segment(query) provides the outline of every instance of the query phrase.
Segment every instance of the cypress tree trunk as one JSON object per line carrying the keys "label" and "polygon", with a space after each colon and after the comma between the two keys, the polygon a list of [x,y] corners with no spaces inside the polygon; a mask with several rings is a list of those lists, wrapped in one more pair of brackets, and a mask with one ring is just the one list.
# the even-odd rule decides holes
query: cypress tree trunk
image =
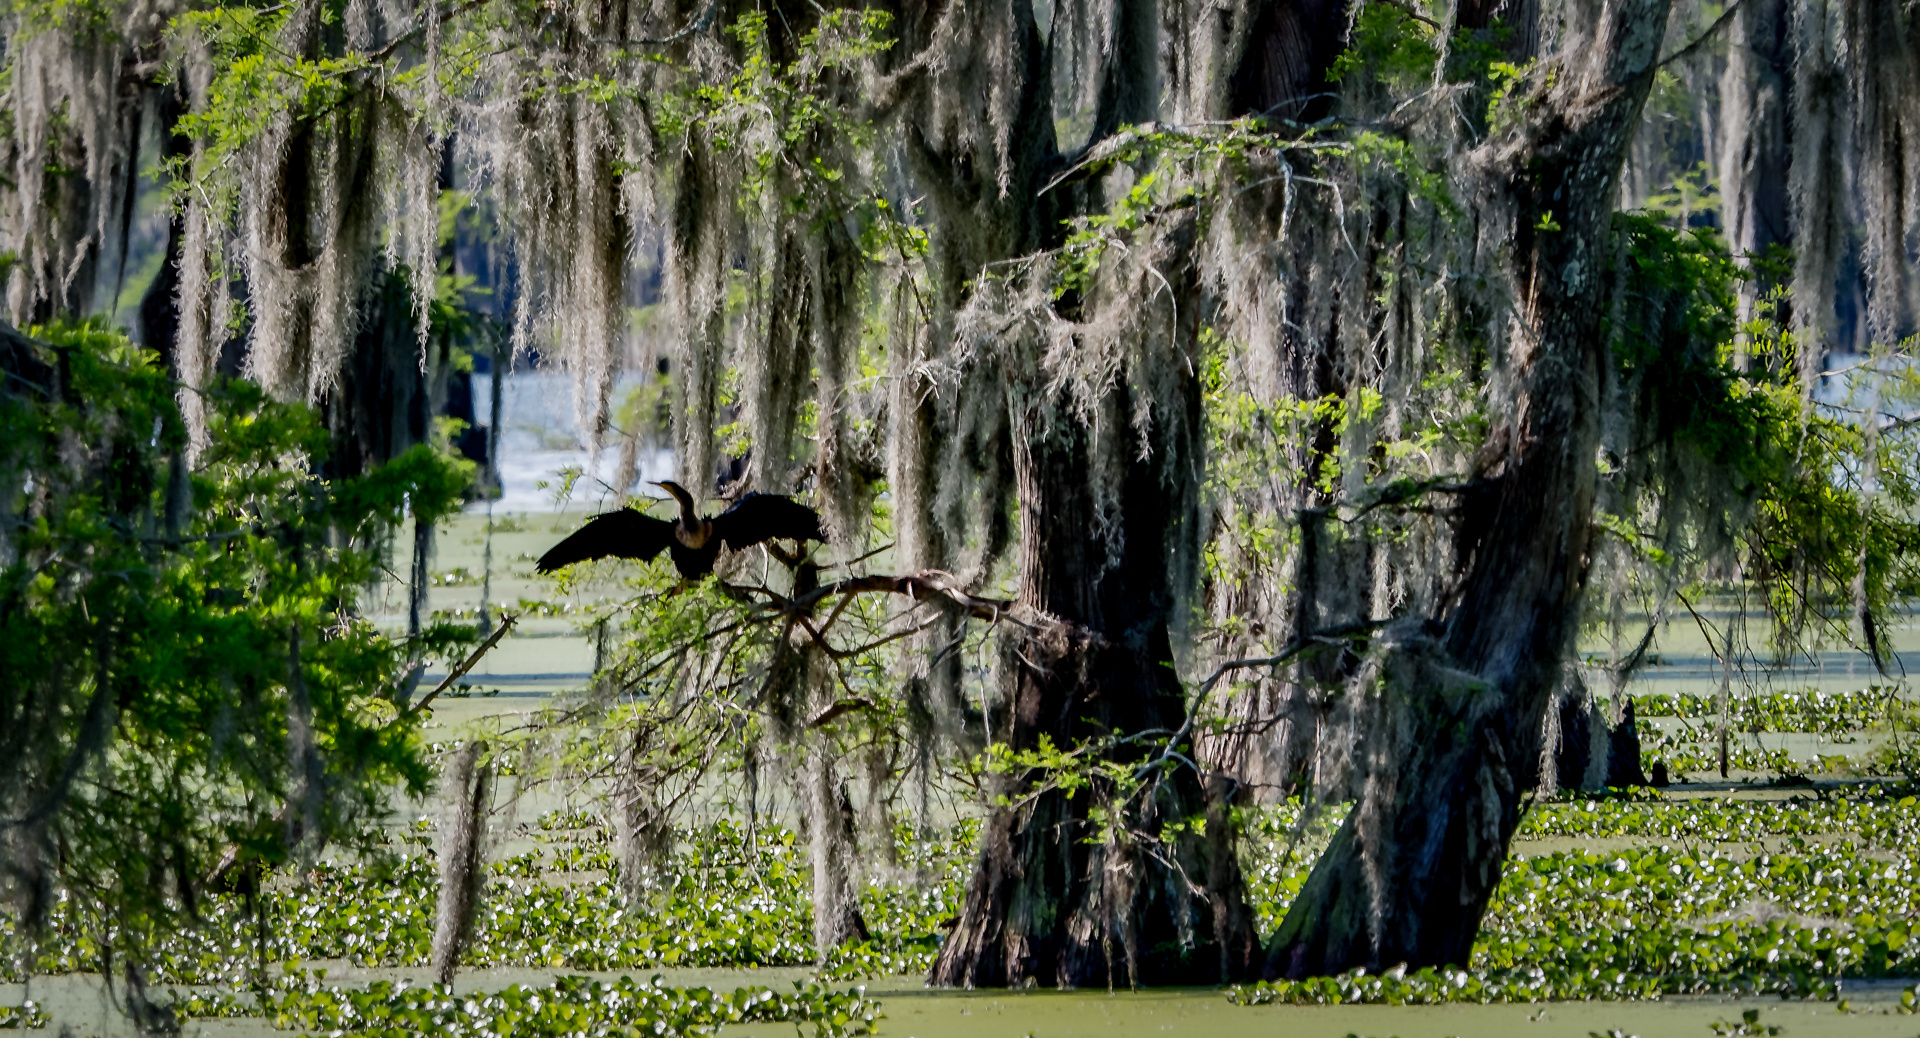
{"label": "cypress tree trunk", "polygon": [[1606,349],[1599,320],[1602,275],[1621,164],[1655,69],[1670,0],[1628,0],[1599,21],[1569,70],[1540,96],[1526,125],[1514,135],[1490,141],[1474,159],[1486,186],[1483,216],[1510,213],[1514,326],[1495,426],[1479,459],[1459,527],[1459,575],[1447,614],[1384,638],[1381,680],[1384,721],[1370,736],[1393,739],[1397,773],[1365,796],[1338,833],[1269,945],[1268,976],[1304,977],[1357,967],[1465,965],[1521,815],[1520,798],[1539,756],[1543,712],[1551,701],[1575,630],[1578,601],[1586,573],[1596,477],[1598,394]]}
{"label": "cypress tree trunk", "polygon": [[[975,986],[1054,984],[1064,987],[1223,982],[1247,975],[1257,943],[1219,790],[1207,790],[1191,766],[1166,769],[1142,798],[1104,804],[1099,783],[1074,792],[1035,789],[1034,776],[1003,775],[994,790],[1013,804],[994,808],[982,833],[980,858],[959,919],[931,974],[933,984]],[[1044,739],[1063,749],[1115,735],[1181,733],[1187,720],[1183,690],[1173,668],[1168,622],[1173,602],[1164,552],[1165,530],[1178,518],[1168,513],[1166,484],[1154,459],[1129,459],[1116,508],[1100,509],[1088,480],[1096,467],[1091,432],[1074,417],[1066,392],[1039,399],[1015,424],[1015,463],[1021,526],[1021,605],[1040,621],[1002,644],[1001,670],[1008,689],[1011,749],[1034,750]],[[1114,747],[1106,759],[1139,765],[1160,752],[1151,741]],[[1104,403],[1116,419],[1132,405],[1122,387]],[[1157,842],[1166,825],[1197,820],[1202,825]],[[1096,807],[1113,811],[1112,829],[1092,817]],[[1171,748],[1191,758],[1191,741],[1180,737]],[[1189,418],[1198,421],[1198,391],[1189,393]],[[1110,536],[1120,539],[1120,558],[1110,558]]]}
{"label": "cypress tree trunk", "polygon": [[832,949],[844,943],[867,940],[870,935],[860,911],[852,865],[857,855],[852,822],[852,811],[844,781],[833,761],[833,749],[823,733],[817,733],[807,749],[804,783],[811,862],[814,918],[813,925],[816,951],[823,965]]}
{"label": "cypress tree trunk", "polygon": [[[1788,6],[1784,0],[1745,0],[1731,27],[1728,58],[1721,94],[1727,141],[1717,159],[1723,187],[1726,236],[1733,255],[1760,254],[1792,242],[1789,188],[1790,145],[1788,68],[1793,60]],[[1742,286],[1743,319],[1750,312],[1754,293],[1766,287],[1757,284]]]}
{"label": "cypress tree trunk", "polygon": [[[852,813],[844,778],[835,763],[836,745],[831,733],[809,722],[832,704],[837,688],[832,663],[793,621],[788,623],[776,640],[761,697],[768,711],[773,742],[800,755],[785,769],[791,784],[812,875],[813,932],[817,954],[823,965],[834,946],[869,939],[870,932],[861,913],[855,887],[857,851]],[[796,577],[795,595],[817,586],[817,571],[806,565]],[[750,800],[759,777],[756,772],[750,774]]]}
{"label": "cypress tree trunk", "polygon": [[638,907],[645,896],[658,884],[670,862],[674,839],[671,819],[660,803],[657,784],[645,772],[645,732],[635,732],[627,741],[612,798],[616,851],[619,868],[618,890],[628,905]]}
{"label": "cypress tree trunk", "polygon": [[[1192,450],[1139,452],[1097,443],[1077,400],[1027,356],[1007,371],[1013,473],[1019,516],[1020,608],[1032,625],[1007,635],[999,647],[1006,716],[991,719],[991,738],[1018,752],[1125,737],[1103,752],[1107,760],[1136,766],[1147,779],[1144,791],[1095,784],[1072,793],[1043,787],[1044,775],[1007,774],[994,781],[1004,803],[991,809],[964,907],[928,978],[940,986],[1087,986],[1223,982],[1247,976],[1256,963],[1257,943],[1224,805],[1232,792],[1223,779],[1216,789],[1193,768],[1184,694],[1173,667],[1169,622],[1176,601],[1166,553],[1171,531],[1192,521],[1192,463],[1200,437],[1200,395],[1189,363],[1175,399],[1151,402],[1168,423],[1155,436],[1183,441]],[[1050,183],[1079,160],[1062,154],[1055,136],[1050,54],[1027,0],[999,0],[973,12],[974,48],[994,51],[995,94],[1006,108],[982,107],[980,120],[1001,130],[998,144],[985,134],[943,141],[908,123],[906,147],[936,217],[934,273],[941,304],[935,335],[954,335],[954,316],[990,265],[1061,244],[1069,215],[1103,209],[1096,185]],[[1157,23],[1146,4],[1122,4],[1116,9],[1115,46],[1102,62],[1091,140],[1151,117],[1161,88],[1150,60]],[[1135,403],[1124,374],[1107,384],[1096,403],[1102,428],[1124,439]],[[928,25],[903,11],[903,36],[910,54]],[[1184,309],[1176,348],[1191,357],[1194,314]],[[1184,282],[1176,296],[1189,299],[1198,287]]]}
{"label": "cypress tree trunk", "polygon": [[438,983],[451,985],[459,958],[471,938],[474,922],[485,885],[484,839],[493,793],[493,762],[482,759],[488,749],[484,741],[464,743],[449,759],[444,783],[447,805],[440,833],[439,864],[440,885],[436,907],[436,922],[431,951],[431,967]]}

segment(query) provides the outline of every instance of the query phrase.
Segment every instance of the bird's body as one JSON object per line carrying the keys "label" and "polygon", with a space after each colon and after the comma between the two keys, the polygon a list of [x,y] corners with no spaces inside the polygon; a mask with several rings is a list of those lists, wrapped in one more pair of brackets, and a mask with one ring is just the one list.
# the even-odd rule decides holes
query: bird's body
{"label": "bird's body", "polygon": [[711,572],[722,548],[737,551],[778,537],[798,541],[823,540],[818,513],[786,496],[750,493],[720,514],[706,519],[698,514],[691,494],[675,482],[657,483],[672,494],[679,503],[681,515],[678,521],[659,520],[631,507],[597,516],[542,556],[535,565],[540,573],[549,573],[574,563],[608,556],[650,561],[665,550],[682,576],[694,580]]}
{"label": "bird's body", "polygon": [[668,555],[681,575],[691,577],[711,572],[722,546],[722,539],[714,535],[712,520],[701,520],[689,530],[684,521],[673,523],[672,540],[667,546]]}

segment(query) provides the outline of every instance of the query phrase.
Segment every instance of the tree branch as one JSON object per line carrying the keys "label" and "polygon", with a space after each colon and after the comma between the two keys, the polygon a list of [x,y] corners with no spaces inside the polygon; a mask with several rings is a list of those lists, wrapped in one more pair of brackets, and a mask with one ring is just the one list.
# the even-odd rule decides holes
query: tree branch
{"label": "tree branch", "polygon": [[972,617],[992,621],[1007,619],[1031,630],[1032,626],[1010,616],[1013,606],[1012,601],[977,597],[946,582],[951,575],[934,570],[907,575],[872,575],[850,578],[826,585],[790,600],[789,609],[805,611],[828,597],[873,592],[904,594],[910,597],[944,598]]}
{"label": "tree branch", "polygon": [[[395,38],[379,50],[368,55],[366,59],[369,64],[376,64],[383,62],[402,47],[425,34],[426,26],[421,25]],[[462,14],[485,4],[488,0],[467,0],[441,12],[434,21],[435,26],[443,25]]]}
{"label": "tree branch", "polygon": [[1720,32],[1740,8],[1744,0],[1733,0],[1721,15],[1703,31],[1699,37],[1671,55],[1658,61],[1655,67],[1662,68],[1673,62],[1685,59],[1691,55]]}
{"label": "tree branch", "polygon": [[518,617],[514,614],[505,614],[495,631],[465,659],[450,671],[440,684],[426,696],[402,713],[402,718],[412,717],[427,708],[432,701],[477,664],[479,660],[499,642],[516,623]]}
{"label": "tree branch", "polygon": [[818,728],[847,713],[862,709],[869,708],[873,705],[871,701],[863,697],[839,699],[810,718],[807,722],[807,728]]}
{"label": "tree branch", "polygon": [[1241,669],[1272,666],[1282,663],[1317,645],[1332,644],[1380,629],[1388,625],[1390,621],[1376,620],[1352,623],[1307,633],[1297,637],[1277,653],[1266,657],[1238,659],[1224,662],[1198,687],[1197,698],[1203,698],[1230,672]]}
{"label": "tree branch", "polygon": [[709,0],[704,9],[681,30],[663,38],[638,38],[619,40],[604,38],[597,41],[629,47],[665,47],[710,29],[716,18],[720,7],[718,0]]}

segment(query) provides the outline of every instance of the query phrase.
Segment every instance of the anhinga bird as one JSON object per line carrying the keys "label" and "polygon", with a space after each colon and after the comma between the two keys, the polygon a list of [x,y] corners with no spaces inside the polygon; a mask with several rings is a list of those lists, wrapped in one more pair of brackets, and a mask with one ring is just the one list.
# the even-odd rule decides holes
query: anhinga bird
{"label": "anhinga bird", "polygon": [[819,516],[814,510],[782,495],[750,493],[717,516],[700,518],[692,495],[678,483],[667,481],[652,484],[667,490],[678,502],[682,516],[676,523],[654,518],[632,507],[599,515],[544,554],[536,563],[537,572],[549,573],[578,562],[613,556],[649,562],[665,549],[683,578],[697,579],[711,572],[722,546],[734,551],[777,538],[824,541]]}

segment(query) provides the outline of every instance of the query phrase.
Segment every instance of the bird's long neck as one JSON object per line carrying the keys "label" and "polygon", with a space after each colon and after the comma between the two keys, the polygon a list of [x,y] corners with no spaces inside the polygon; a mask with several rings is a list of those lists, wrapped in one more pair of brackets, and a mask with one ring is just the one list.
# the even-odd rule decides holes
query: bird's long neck
{"label": "bird's long neck", "polygon": [[676,483],[669,482],[660,484],[677,500],[681,514],[681,524],[691,529],[697,527],[700,521],[693,498],[685,488]]}
{"label": "bird's long neck", "polygon": [[702,548],[711,534],[711,524],[700,518],[691,494],[679,484],[670,482],[661,484],[678,501],[681,517],[676,530],[677,539],[689,548]]}

